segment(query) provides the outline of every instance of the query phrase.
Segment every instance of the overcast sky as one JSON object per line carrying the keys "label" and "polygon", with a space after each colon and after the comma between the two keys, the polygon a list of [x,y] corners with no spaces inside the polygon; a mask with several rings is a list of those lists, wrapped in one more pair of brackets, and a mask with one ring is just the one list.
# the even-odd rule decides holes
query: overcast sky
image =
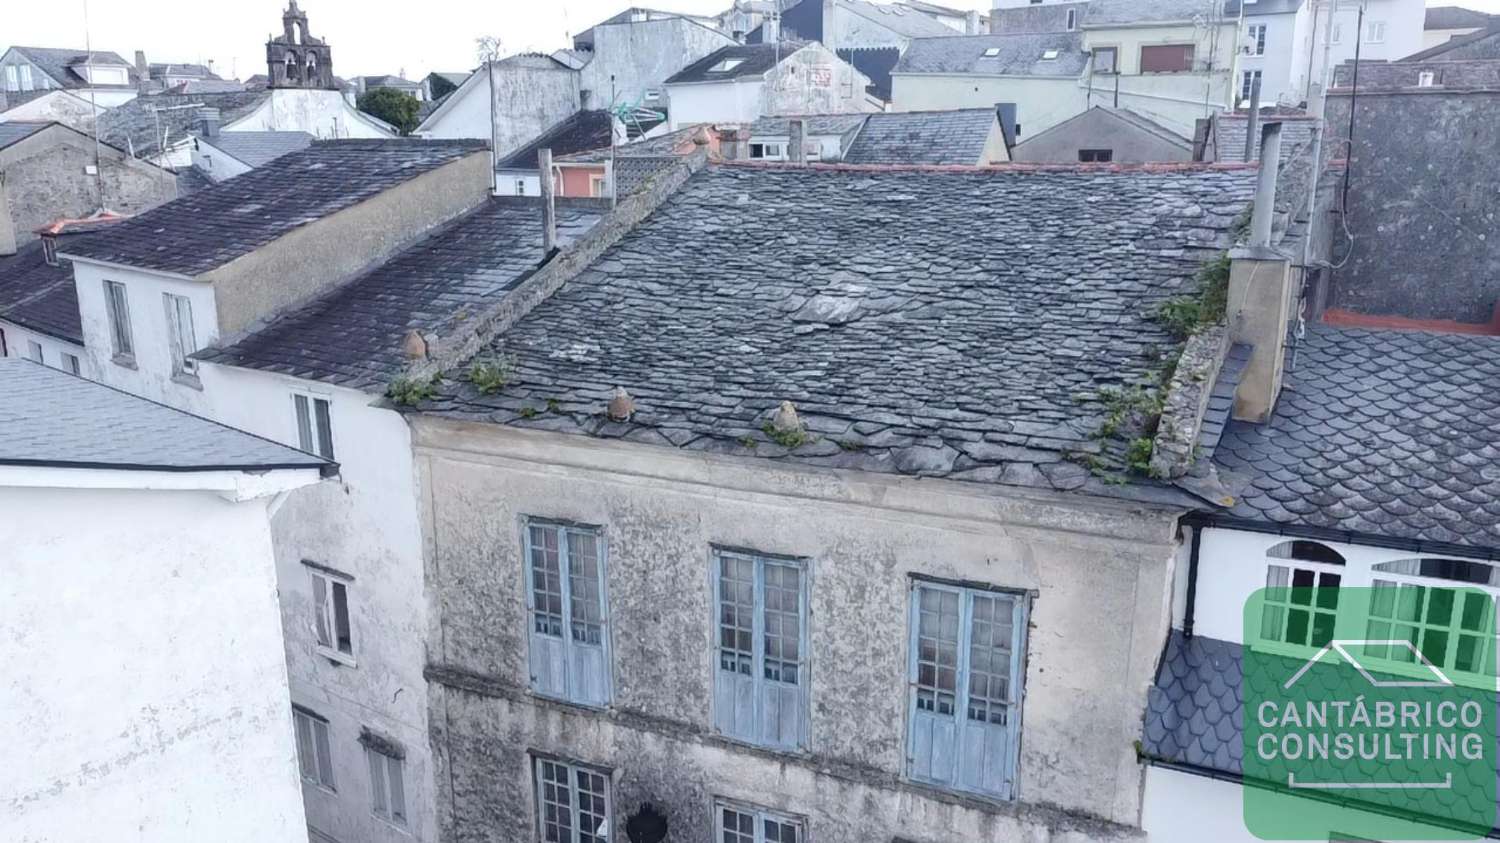
{"label": "overcast sky", "polygon": [[[506,53],[565,47],[569,35],[632,5],[712,15],[728,7],[731,0],[440,0],[300,0],[314,35],[331,42],[334,71],[343,77],[400,72],[415,80],[432,71],[461,72],[476,66],[475,39],[486,34],[501,37]],[[94,48],[112,50],[130,60],[137,49],[145,50],[149,61],[213,62],[221,76],[244,78],[264,71],[264,39],[280,29],[280,16],[286,0],[232,0],[223,3],[198,0],[92,0],[88,4],[88,27]],[[3,1],[1,37],[19,45],[82,48],[85,34],[85,0],[48,0],[44,2]],[[1500,0],[1441,0],[1427,5],[1461,5],[1500,14]],[[987,9],[990,0],[940,0],[951,7]]]}

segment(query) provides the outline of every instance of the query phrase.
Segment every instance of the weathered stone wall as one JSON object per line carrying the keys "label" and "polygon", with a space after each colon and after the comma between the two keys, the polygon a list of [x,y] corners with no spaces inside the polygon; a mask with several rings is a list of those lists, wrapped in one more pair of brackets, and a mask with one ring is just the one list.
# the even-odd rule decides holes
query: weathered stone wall
{"label": "weathered stone wall", "polygon": [[[1500,254],[1494,247],[1500,228],[1495,213],[1495,197],[1500,194],[1500,173],[1494,166],[1500,151],[1500,88],[1457,92],[1438,88],[1413,88],[1385,91],[1366,90],[1367,67],[1362,66],[1358,97],[1334,89],[1327,102],[1329,140],[1324,144],[1329,157],[1348,159],[1348,200],[1345,221],[1353,242],[1335,225],[1333,263],[1343,265],[1333,271],[1329,306],[1366,313],[1487,323],[1500,293]],[[1354,109],[1353,142],[1349,144],[1351,101]],[[1336,201],[1342,186],[1330,193]],[[1398,65],[1376,65],[1391,70]]]}
{"label": "weathered stone wall", "polygon": [[[616,840],[628,815],[649,800],[669,815],[673,841],[709,841],[711,797],[735,798],[807,817],[810,836],[822,843],[859,843],[892,839],[1096,841],[1137,838],[1141,774],[1133,746],[1166,623],[1174,542],[1171,513],[1111,503],[1008,497],[992,487],[775,466],[747,459],[682,454],[665,448],[413,416],[428,554],[432,723],[445,841],[527,840],[535,823],[530,757],[547,753],[612,770]],[[910,584],[915,575],[1017,590],[1034,594],[1027,652],[1017,801],[1001,804],[905,780]],[[733,743],[714,734],[712,715],[715,619],[709,572],[713,545],[746,547],[809,559],[811,716],[808,751],[778,754]],[[525,515],[602,525],[606,545],[614,704],[605,712],[545,701],[527,691],[527,616],[521,538]]]}
{"label": "weathered stone wall", "polygon": [[132,159],[109,147],[100,148],[100,180],[86,171],[96,163],[93,140],[69,129],[54,126],[0,151],[0,170],[6,182],[5,191],[19,246],[36,238],[35,230],[62,217],[78,218],[100,210],[100,186],[103,192],[102,206],[124,214],[140,213],[176,197],[176,182],[172,172]]}

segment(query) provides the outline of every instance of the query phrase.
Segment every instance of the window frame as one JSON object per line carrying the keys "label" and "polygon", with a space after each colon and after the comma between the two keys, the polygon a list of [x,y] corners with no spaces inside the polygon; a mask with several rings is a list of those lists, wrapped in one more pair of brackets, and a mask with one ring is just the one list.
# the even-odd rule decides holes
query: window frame
{"label": "window frame", "polygon": [[115,362],[125,365],[133,365],[135,357],[130,311],[128,288],[125,283],[103,278],[103,287],[111,340],[112,358]]}
{"label": "window frame", "polygon": [[[608,535],[604,527],[565,520],[523,515],[521,522],[528,652],[529,688],[533,694],[545,698],[596,709],[608,708],[613,702],[614,670],[608,579]],[[579,650],[596,645],[577,640],[574,631],[573,571],[574,553],[570,536],[592,536],[594,542],[598,600],[598,624],[600,628],[599,657],[602,661],[598,699],[590,699],[577,680],[583,669],[585,654]],[[533,529],[556,531],[557,538],[558,565],[559,633],[555,636],[537,628],[537,587],[534,554]],[[541,663],[551,654],[541,652],[537,636],[558,640],[556,646],[561,650],[562,690],[558,693],[547,689],[539,674]]]}
{"label": "window frame", "polygon": [[19,65],[19,91],[24,92],[29,92],[35,90],[31,65]]}
{"label": "window frame", "polygon": [[549,765],[567,772],[568,804],[569,813],[568,838],[560,843],[581,843],[583,833],[580,827],[580,816],[583,810],[578,797],[580,776],[594,776],[602,780],[603,787],[601,793],[590,791],[590,795],[603,799],[605,834],[601,836],[591,833],[587,836],[600,842],[614,839],[613,771],[606,768],[537,753],[530,753],[532,773],[534,828],[538,840],[547,843],[552,839],[547,836],[545,809],[545,784],[557,784],[553,779],[544,781],[543,775]]}
{"label": "window frame", "polygon": [[[303,390],[293,390],[291,394],[293,403],[293,434],[296,447],[308,453],[333,461],[335,452],[331,427],[332,398],[329,394]],[[307,423],[304,436],[304,417]]]}
{"label": "window frame", "polygon": [[190,355],[197,350],[195,327],[193,321],[191,300],[186,296],[169,292],[162,292],[168,339],[169,352],[172,358],[172,372],[175,377],[187,377],[196,379],[197,361],[191,359]]}
{"label": "window frame", "polygon": [[27,359],[39,364],[45,365],[45,350],[41,343],[33,339],[27,339]]}
{"label": "window frame", "polygon": [[[813,581],[813,567],[809,558],[767,553],[745,548],[715,545],[710,547],[711,675],[712,694],[711,717],[715,734],[725,739],[778,752],[805,753],[811,745],[811,691],[813,671],[811,654],[810,609]],[[798,719],[795,738],[788,743],[766,735],[765,702],[770,692],[790,683],[766,677],[766,569],[769,564],[797,570],[799,579],[798,606],[797,682],[796,686]],[[753,566],[750,643],[751,651],[750,679],[753,735],[732,733],[727,727],[733,714],[727,710],[721,697],[721,673],[734,672],[737,684],[743,674],[737,671],[726,671],[723,666],[723,619],[722,576],[724,560],[728,557],[750,561]]]}
{"label": "window frame", "polygon": [[1112,148],[1105,149],[1099,148],[1080,148],[1078,151],[1078,159],[1080,163],[1112,163]]}
{"label": "window frame", "polygon": [[[352,620],[351,591],[355,580],[351,577],[304,560],[303,563],[309,574],[314,613],[315,648],[320,655],[351,667],[357,666],[355,639]],[[341,590],[343,597],[344,630],[347,634],[348,651],[344,651],[340,645],[338,614],[338,595]],[[320,582],[322,594],[321,603],[319,598]]]}
{"label": "window frame", "polygon": [[1252,23],[1247,25],[1246,37],[1249,42],[1248,49],[1245,54],[1252,56],[1265,56],[1265,50],[1268,25],[1263,23]]}
{"label": "window frame", "polygon": [[[1091,49],[1092,72],[1097,75],[1119,75],[1120,71],[1119,58],[1119,46],[1098,46]],[[1111,57],[1110,67],[1107,71],[1099,69],[1099,56],[1107,52]]]}
{"label": "window frame", "polygon": [[5,65],[5,90],[9,92],[19,92],[19,86],[18,65],[13,64]]}
{"label": "window frame", "polygon": [[[409,828],[409,809],[407,803],[404,770],[404,759],[384,752],[367,742],[363,747],[366,759],[366,765],[370,780],[371,814],[378,820],[401,829]],[[394,809],[398,799],[401,809],[398,813]]]}
{"label": "window frame", "polygon": [[1260,69],[1247,69],[1242,71],[1240,91],[1240,101],[1247,101],[1251,99],[1254,91],[1254,86],[1257,81],[1263,80],[1263,71]]}
{"label": "window frame", "polygon": [[[1035,592],[969,582],[956,582],[912,575],[908,582],[908,610],[906,738],[902,778],[927,786],[1003,801],[1016,801],[1020,793],[1020,747],[1023,737],[1029,639],[1028,628]],[[969,728],[971,699],[970,666],[975,621],[973,611],[974,598],[1011,600],[1012,619],[1011,656],[1006,728],[1010,727],[1004,762],[1006,785],[998,792],[963,782],[962,762],[963,732]],[[916,770],[919,721],[919,677],[921,589],[954,595],[959,598],[953,693],[954,752],[951,762],[951,780],[919,775]],[[994,724],[987,720],[979,728],[987,728]]]}
{"label": "window frame", "polygon": [[1367,21],[1364,37],[1365,43],[1372,44],[1384,44],[1386,40],[1387,28],[1386,22],[1382,20]]}
{"label": "window frame", "polygon": [[[1175,42],[1160,44],[1142,44],[1139,49],[1138,62],[1138,69],[1141,74],[1154,73],[1189,73],[1193,72],[1196,59],[1196,44]],[[1146,55],[1148,50],[1160,50],[1167,49],[1185,50],[1186,66],[1178,69],[1162,70],[1147,70],[1146,65]]]}
{"label": "window frame", "polygon": [[[722,796],[711,796],[713,820],[713,841],[725,841],[724,812],[729,811],[750,816],[753,822],[752,837],[748,843],[766,843],[765,826],[768,821],[793,826],[796,835],[793,841],[780,840],[774,843],[809,843],[808,817],[793,814]],[[736,830],[733,834],[737,837],[743,836]]]}
{"label": "window frame", "polygon": [[65,370],[76,376],[81,376],[81,366],[79,356],[68,352],[62,352],[61,355]]}
{"label": "window frame", "polygon": [[[303,782],[330,793],[337,793],[331,748],[333,744],[328,720],[315,712],[294,703],[292,707],[294,723],[294,741],[297,747],[299,776]],[[307,759],[304,749],[312,752],[312,766],[315,774],[310,778],[306,771]],[[307,740],[304,744],[302,728],[304,721],[307,725]],[[317,739],[321,730],[322,742]]]}

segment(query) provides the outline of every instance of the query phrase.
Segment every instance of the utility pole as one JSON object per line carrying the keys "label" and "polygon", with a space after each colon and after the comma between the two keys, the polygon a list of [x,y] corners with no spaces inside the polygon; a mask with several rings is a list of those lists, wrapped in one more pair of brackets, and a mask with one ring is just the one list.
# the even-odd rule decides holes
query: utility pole
{"label": "utility pole", "polygon": [[498,176],[496,169],[498,158],[498,132],[496,123],[495,102],[496,97],[493,66],[498,59],[501,48],[501,39],[496,36],[485,36],[476,39],[479,56],[484,63],[487,77],[488,102],[486,111],[489,115],[491,142],[491,169],[492,195],[498,193]]}

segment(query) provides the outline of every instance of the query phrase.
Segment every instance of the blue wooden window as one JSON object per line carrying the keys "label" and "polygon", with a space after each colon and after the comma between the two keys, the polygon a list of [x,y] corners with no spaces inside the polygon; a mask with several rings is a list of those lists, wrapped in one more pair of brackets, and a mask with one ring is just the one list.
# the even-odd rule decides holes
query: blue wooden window
{"label": "blue wooden window", "polygon": [[604,706],[611,698],[610,664],[605,567],[605,545],[598,529],[532,520],[526,524],[526,568],[530,634],[530,674],[532,690],[543,695],[587,705]]}
{"label": "blue wooden window", "polygon": [[1020,723],[1027,606],[1022,594],[959,587],[927,582],[915,582],[912,591],[910,626],[910,706],[907,771],[913,779],[1008,799],[1014,797]]}
{"label": "blue wooden window", "polygon": [[540,838],[545,843],[606,843],[610,836],[612,817],[608,779],[605,773],[585,767],[560,761],[538,758],[535,763],[535,780]]}
{"label": "blue wooden window", "polygon": [[806,843],[805,822],[801,819],[755,806],[715,800],[715,829],[714,840],[724,843]]}
{"label": "blue wooden window", "polygon": [[738,740],[778,748],[800,748],[806,745],[809,676],[807,669],[807,571],[803,561],[723,550],[714,553],[713,588],[715,597],[718,652],[715,671],[715,728],[722,734]]}

